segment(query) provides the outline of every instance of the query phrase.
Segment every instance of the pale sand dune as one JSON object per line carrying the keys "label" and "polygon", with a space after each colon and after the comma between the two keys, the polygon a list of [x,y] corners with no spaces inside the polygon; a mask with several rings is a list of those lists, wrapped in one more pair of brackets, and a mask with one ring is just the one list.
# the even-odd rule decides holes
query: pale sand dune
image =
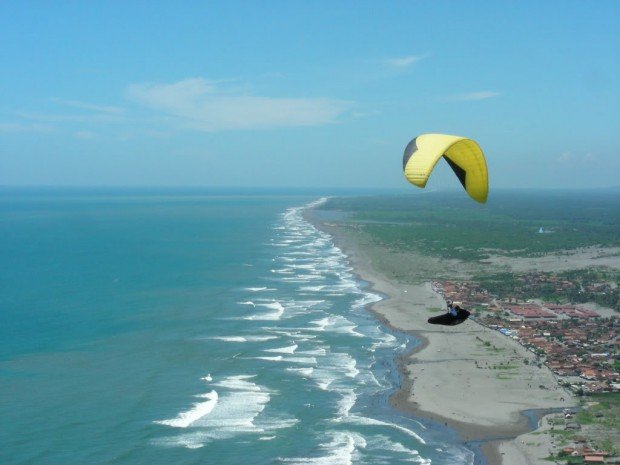
{"label": "pale sand dune", "polygon": [[493,255],[488,259],[482,262],[495,267],[516,272],[538,271],[547,272],[556,272],[590,267],[594,266],[611,268],[616,270],[620,269],[620,248],[616,247],[605,248],[597,247],[590,247],[569,251],[552,253],[533,259],[529,258],[509,257],[498,255]]}

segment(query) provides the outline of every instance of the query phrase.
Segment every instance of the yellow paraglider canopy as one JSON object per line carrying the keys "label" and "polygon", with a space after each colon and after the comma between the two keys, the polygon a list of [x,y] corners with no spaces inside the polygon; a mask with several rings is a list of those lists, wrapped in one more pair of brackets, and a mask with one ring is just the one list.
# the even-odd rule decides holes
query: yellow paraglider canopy
{"label": "yellow paraglider canopy", "polygon": [[464,137],[440,134],[423,134],[413,139],[406,147],[403,157],[403,172],[409,182],[419,187],[425,187],[429,177],[439,159],[443,157],[451,167],[470,197],[481,203],[485,203],[488,195],[488,176],[486,162],[483,152],[476,142]]}

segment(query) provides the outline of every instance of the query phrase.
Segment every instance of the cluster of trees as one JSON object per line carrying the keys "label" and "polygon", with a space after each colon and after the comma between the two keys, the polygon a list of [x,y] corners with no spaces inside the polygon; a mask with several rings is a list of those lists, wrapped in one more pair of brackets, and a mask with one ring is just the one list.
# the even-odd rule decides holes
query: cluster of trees
{"label": "cluster of trees", "polygon": [[[550,273],[538,274],[539,283],[532,279],[523,279],[528,276],[508,272],[491,275],[481,275],[474,278],[484,288],[501,299],[512,297],[523,299],[539,298],[548,302],[561,303],[565,302],[576,303],[595,302],[602,306],[615,309],[620,312],[620,288],[617,284],[620,273],[610,270],[584,269],[558,273]],[[557,284],[543,279],[540,275],[550,278],[554,276],[557,280],[572,283],[567,286],[562,287]],[[604,292],[587,290],[594,285],[606,283]]]}
{"label": "cluster of trees", "polygon": [[601,306],[611,308],[620,313],[620,296],[619,289],[615,288],[606,293],[590,292],[570,292],[567,297],[572,303],[579,303],[594,302]]}

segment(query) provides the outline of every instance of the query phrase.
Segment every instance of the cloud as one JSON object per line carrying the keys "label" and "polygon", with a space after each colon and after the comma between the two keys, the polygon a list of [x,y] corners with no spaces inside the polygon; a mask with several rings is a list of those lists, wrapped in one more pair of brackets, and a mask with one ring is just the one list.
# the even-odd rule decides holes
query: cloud
{"label": "cloud", "polygon": [[452,96],[446,100],[455,102],[459,101],[476,101],[485,100],[497,97],[501,95],[499,92],[491,91],[477,91],[475,92],[465,93]]}
{"label": "cloud", "polygon": [[398,68],[405,68],[409,67],[425,58],[425,56],[418,56],[412,55],[410,56],[392,58],[385,60],[385,63],[390,66]]}
{"label": "cloud", "polygon": [[378,116],[382,114],[382,112],[377,110],[371,110],[369,111],[353,111],[351,112],[351,116],[356,119],[366,118],[369,117]]}
{"label": "cloud", "polygon": [[586,163],[596,163],[599,161],[599,157],[595,154],[591,153],[586,153],[582,159],[583,162]]}
{"label": "cloud", "polygon": [[333,123],[352,106],[351,102],[324,98],[285,98],[258,96],[244,94],[238,89],[228,90],[222,87],[220,83],[199,78],[189,78],[170,84],[133,84],[126,89],[126,97],[132,101],[174,117],[177,123],[182,127],[209,132],[231,130],[269,128],[291,126],[315,126]]}
{"label": "cloud", "polygon": [[556,161],[562,163],[567,163],[572,161],[573,157],[571,152],[567,151],[568,152],[564,152],[557,157],[556,156]]}
{"label": "cloud", "polygon": [[40,122],[62,124],[71,123],[102,124],[126,124],[132,121],[124,115],[113,113],[103,113],[99,112],[84,114],[65,114],[36,112],[17,112],[16,114],[21,118]]}
{"label": "cloud", "polygon": [[124,113],[125,109],[121,107],[95,104],[73,100],[68,100],[57,98],[52,98],[51,100],[56,103],[66,106],[74,108],[89,110],[101,113],[116,114]]}
{"label": "cloud", "polygon": [[97,137],[96,133],[92,131],[85,130],[83,131],[78,131],[74,133],[74,137],[78,139],[87,140],[91,140]]}
{"label": "cloud", "polygon": [[599,162],[599,157],[595,154],[589,152],[585,153],[577,154],[570,151],[565,151],[556,157],[555,161],[562,164],[579,165],[585,165],[594,164]]}
{"label": "cloud", "polygon": [[[4,125],[0,126],[0,131],[25,132],[49,132],[52,124],[57,128],[72,125],[89,125],[130,124],[138,121],[134,119],[128,118],[124,108],[117,106],[95,104],[74,100],[69,100],[57,98],[50,98],[51,101],[63,107],[69,107],[71,110],[64,108],[56,108],[56,112],[26,111],[17,111],[15,114],[18,118],[29,121],[32,123],[22,124]],[[77,137],[84,138],[79,136],[80,131],[72,133]],[[85,110],[83,111],[77,111],[72,109]]]}
{"label": "cloud", "polygon": [[53,127],[49,126],[50,125],[15,123],[0,123],[0,132],[9,133],[45,133],[53,131]]}

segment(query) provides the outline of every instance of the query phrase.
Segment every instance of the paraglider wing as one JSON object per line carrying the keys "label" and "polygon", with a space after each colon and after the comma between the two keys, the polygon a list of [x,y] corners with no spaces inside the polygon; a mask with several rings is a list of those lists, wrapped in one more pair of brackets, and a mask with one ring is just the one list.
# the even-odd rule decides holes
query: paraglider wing
{"label": "paraglider wing", "polygon": [[459,309],[456,316],[453,316],[448,313],[441,315],[429,318],[427,321],[428,323],[433,324],[448,326],[454,326],[462,323],[467,320],[470,315],[470,312],[464,309]]}
{"label": "paraglider wing", "polygon": [[403,171],[408,181],[419,187],[425,187],[431,173],[439,160],[443,157],[452,169],[470,197],[481,203],[485,203],[488,195],[488,176],[486,162],[483,152],[476,142],[464,137],[440,134],[424,134],[415,138],[407,145],[403,157]]}

